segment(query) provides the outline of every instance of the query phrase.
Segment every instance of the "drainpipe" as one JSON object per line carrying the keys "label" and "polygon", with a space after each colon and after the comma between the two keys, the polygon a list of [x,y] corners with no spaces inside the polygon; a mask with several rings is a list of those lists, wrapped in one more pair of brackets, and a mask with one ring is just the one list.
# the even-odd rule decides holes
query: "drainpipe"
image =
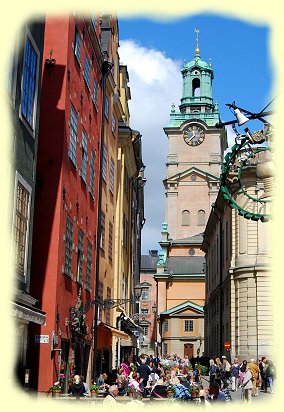
{"label": "drainpipe", "polygon": [[98,198],[98,220],[97,224],[96,245],[96,267],[95,271],[96,275],[95,290],[94,319],[94,332],[93,363],[93,381],[95,381],[98,376],[97,371],[98,367],[97,360],[97,346],[98,324],[98,315],[99,307],[98,303],[99,293],[99,274],[100,252],[101,230],[101,224],[102,190],[102,181],[103,151],[105,138],[105,112],[106,90],[106,79],[111,70],[114,64],[105,60],[102,64],[102,77],[101,81],[102,89],[102,112],[101,131],[100,154],[100,166]]}

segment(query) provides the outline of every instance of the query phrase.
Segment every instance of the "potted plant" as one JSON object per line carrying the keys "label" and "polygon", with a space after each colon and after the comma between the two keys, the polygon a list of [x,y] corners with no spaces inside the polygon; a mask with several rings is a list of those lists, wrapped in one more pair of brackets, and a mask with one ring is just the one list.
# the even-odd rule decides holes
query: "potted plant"
{"label": "potted plant", "polygon": [[99,389],[99,385],[95,384],[92,384],[90,387],[91,396],[97,396]]}
{"label": "potted plant", "polygon": [[62,393],[62,388],[59,382],[55,382],[49,389],[49,393],[51,392],[53,396],[57,396]]}
{"label": "potted plant", "polygon": [[199,394],[199,388],[195,385],[191,385],[189,389],[189,393],[190,392],[192,397],[197,397]]}
{"label": "potted plant", "polygon": [[171,386],[168,386],[166,390],[167,393],[167,397],[173,397],[174,393],[175,395],[176,390],[175,386],[169,385]]}
{"label": "potted plant", "polygon": [[127,393],[129,397],[135,397],[136,391],[137,390],[133,387],[128,387],[127,389]]}

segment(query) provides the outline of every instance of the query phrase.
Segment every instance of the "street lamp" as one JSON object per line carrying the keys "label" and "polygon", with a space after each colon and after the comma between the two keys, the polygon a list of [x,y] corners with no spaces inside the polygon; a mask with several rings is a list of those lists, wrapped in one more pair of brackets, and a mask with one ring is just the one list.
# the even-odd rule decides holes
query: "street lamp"
{"label": "street lamp", "polygon": [[156,358],[158,354],[157,352],[158,348],[157,339],[157,312],[158,306],[157,308],[157,303],[155,302],[152,307],[152,311],[154,315],[154,334],[155,340],[154,345],[154,354]]}

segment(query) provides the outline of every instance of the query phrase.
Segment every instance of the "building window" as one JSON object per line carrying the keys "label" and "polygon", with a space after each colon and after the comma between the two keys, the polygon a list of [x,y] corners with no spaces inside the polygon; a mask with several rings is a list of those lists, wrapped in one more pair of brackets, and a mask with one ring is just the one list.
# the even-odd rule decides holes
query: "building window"
{"label": "building window", "polygon": [[109,100],[107,96],[105,96],[105,106],[104,104],[105,115],[108,120],[109,117]]}
{"label": "building window", "polygon": [[184,210],[182,213],[182,226],[189,226],[190,224],[190,212],[188,210]]}
{"label": "building window", "polygon": [[71,106],[70,126],[70,134],[69,153],[69,157],[75,166],[76,166],[76,151],[77,145],[78,125],[78,115],[73,106]]}
{"label": "building window", "polygon": [[30,126],[33,127],[34,125],[35,100],[37,83],[38,69],[38,56],[39,54],[36,50],[29,37],[27,37],[25,46],[24,61],[23,73],[22,84],[21,109],[21,113]]}
{"label": "building window", "polygon": [[80,64],[81,42],[81,36],[76,26],[75,31],[75,42],[74,53],[76,57],[76,58],[79,63]]}
{"label": "building window", "polygon": [[150,298],[150,291],[149,287],[142,287],[141,295],[141,299],[144,300],[149,300]]}
{"label": "building window", "polygon": [[88,140],[86,132],[83,129],[82,131],[82,135],[81,152],[81,167],[80,174],[85,183],[86,183],[86,179],[87,163],[87,150]]}
{"label": "building window", "polygon": [[163,355],[167,355],[168,353],[168,344],[167,343],[163,343]]}
{"label": "building window", "polygon": [[194,78],[192,82],[192,88],[193,96],[195,97],[199,97],[200,95],[200,79],[196,78]]}
{"label": "building window", "polygon": [[193,174],[191,176],[191,181],[196,181],[196,176],[197,175]]}
{"label": "building window", "polygon": [[114,114],[112,114],[112,132],[115,133],[116,131],[116,118]]}
{"label": "building window", "polygon": [[110,177],[109,188],[112,194],[114,194],[114,183],[115,167],[114,161],[111,157],[110,164]]}
{"label": "building window", "polygon": [[76,278],[77,282],[82,283],[82,278],[83,262],[83,258],[84,240],[84,234],[80,229],[79,232],[78,237],[77,256],[77,271]]}
{"label": "building window", "polygon": [[148,313],[149,315],[149,309],[141,309],[141,314],[147,315]]}
{"label": "building window", "polygon": [[93,92],[92,99],[95,106],[97,109],[98,93],[98,84],[96,79],[94,78]]}
{"label": "building window", "polygon": [[125,212],[123,215],[123,240],[124,246],[127,250],[128,246],[128,238],[129,226],[128,219],[126,217]]}
{"label": "building window", "polygon": [[141,325],[141,326],[143,330],[143,334],[144,336],[148,336],[149,334],[149,326],[147,325],[148,326],[144,325]]}
{"label": "building window", "polygon": [[86,269],[86,287],[90,292],[91,288],[91,281],[92,263],[92,246],[90,242],[88,240],[87,251]]}
{"label": "building window", "polygon": [[101,212],[101,233],[100,246],[104,251],[105,245],[105,216],[104,212]]}
{"label": "building window", "polygon": [[83,76],[84,74],[84,79],[86,83],[88,88],[90,89],[90,76],[91,62],[86,53],[85,57],[84,70]]}
{"label": "building window", "polygon": [[110,259],[112,259],[113,249],[113,225],[110,221],[109,223],[109,244],[108,255]]}
{"label": "building window", "polygon": [[[98,288],[98,300],[102,302],[103,302],[103,282],[101,281],[99,281]],[[98,311],[98,320],[101,321],[102,321],[102,306],[99,306]]]}
{"label": "building window", "polygon": [[163,332],[168,332],[168,319],[165,319],[163,323]]}
{"label": "building window", "polygon": [[184,320],[184,332],[193,332],[193,320]]}
{"label": "building window", "polygon": [[[229,232],[228,221],[226,221],[225,229],[226,233],[225,246],[226,250],[225,251],[226,259],[226,263],[228,260],[230,239],[229,241]],[[224,240],[224,237],[223,238]]]}
{"label": "building window", "polygon": [[205,211],[203,210],[199,210],[198,213],[198,225],[204,226],[205,224]]}
{"label": "building window", "polygon": [[29,223],[30,201],[31,189],[18,174],[16,174],[17,178],[16,188],[15,211],[15,218],[14,229],[15,243],[16,265],[16,270],[20,275],[25,276],[26,274],[26,262],[27,250],[28,228]]}
{"label": "building window", "polygon": [[107,148],[104,144],[103,149],[103,154],[102,171],[102,176],[105,182],[106,182],[107,178]]}
{"label": "building window", "polygon": [[[110,308],[107,308],[105,311],[106,315],[105,316],[106,324],[110,325],[111,321],[110,314]],[[106,298],[107,300],[111,300],[111,288],[107,287],[107,294]]]}
{"label": "building window", "polygon": [[127,170],[125,167],[124,176],[124,191],[127,199],[129,199],[129,180]]}
{"label": "building window", "polygon": [[15,96],[16,83],[17,75],[17,58],[16,53],[11,53],[9,57],[8,74],[8,82],[7,86],[8,92],[13,102],[14,102]]}
{"label": "building window", "polygon": [[190,256],[194,256],[195,254],[195,249],[194,248],[190,248],[189,250],[189,254]]}
{"label": "building window", "polygon": [[72,262],[73,242],[73,222],[72,220],[68,215],[66,221],[65,243],[65,256],[64,271],[67,275],[72,276]]}
{"label": "building window", "polygon": [[91,151],[90,160],[90,183],[89,188],[90,192],[94,197],[94,185],[95,167],[95,151],[93,150]]}
{"label": "building window", "polygon": [[122,276],[121,291],[121,299],[125,299],[126,297],[126,276],[124,272],[123,272]]}

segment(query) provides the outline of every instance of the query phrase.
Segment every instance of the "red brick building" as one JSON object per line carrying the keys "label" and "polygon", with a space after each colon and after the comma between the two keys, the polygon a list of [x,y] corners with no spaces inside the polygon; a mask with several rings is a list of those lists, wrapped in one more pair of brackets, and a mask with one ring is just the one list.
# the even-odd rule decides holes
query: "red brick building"
{"label": "red brick building", "polygon": [[38,300],[41,308],[46,314],[46,325],[35,325],[29,344],[31,364],[38,368],[38,376],[31,376],[31,386],[40,391],[46,391],[59,376],[61,370],[67,378],[74,362],[73,371],[90,378],[92,363],[93,307],[86,307],[86,303],[94,298],[98,205],[99,166],[102,111],[101,69],[103,58],[100,47],[100,26],[95,19],[86,17],[78,19],[73,16],[58,18],[47,16],[45,23],[40,120],[38,151],[32,265],[32,293]]}

